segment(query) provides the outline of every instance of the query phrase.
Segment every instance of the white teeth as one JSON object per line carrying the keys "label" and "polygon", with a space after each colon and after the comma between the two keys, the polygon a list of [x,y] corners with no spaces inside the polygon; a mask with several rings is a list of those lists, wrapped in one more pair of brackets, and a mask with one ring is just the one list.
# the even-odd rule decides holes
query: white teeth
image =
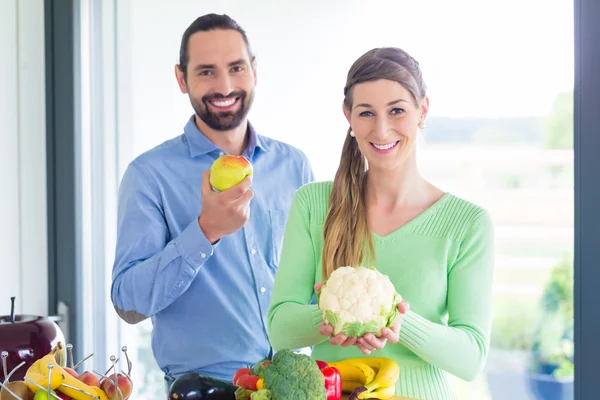
{"label": "white teeth", "polygon": [[214,100],[213,99],[212,104],[218,107],[226,107],[231,106],[234,102],[235,104],[236,99],[235,98],[233,99],[222,101]]}
{"label": "white teeth", "polygon": [[395,143],[392,143],[384,145],[378,145],[373,143],[373,146],[380,150],[387,150],[395,146],[398,142],[393,142]]}

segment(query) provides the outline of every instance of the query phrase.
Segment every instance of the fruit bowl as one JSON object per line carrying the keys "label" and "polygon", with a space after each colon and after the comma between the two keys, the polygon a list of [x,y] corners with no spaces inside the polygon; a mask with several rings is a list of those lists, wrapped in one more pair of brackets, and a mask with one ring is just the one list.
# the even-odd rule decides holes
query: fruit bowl
{"label": "fruit bowl", "polygon": [[[76,364],[73,363],[72,344],[67,344],[65,348],[60,341],[47,355],[36,360],[26,371],[22,380],[11,381],[11,377],[26,364],[25,360],[9,372],[7,366],[8,351],[1,351],[2,365],[5,378],[0,384],[0,399],[37,400],[55,399],[62,400],[126,400],[131,396],[133,389],[133,384],[130,377],[132,365],[127,354],[127,347],[123,346],[121,350],[124,355],[127,366],[127,371],[118,371],[119,359],[115,355],[110,356],[111,367],[103,374],[94,370],[78,373],[77,368],[87,360],[93,357],[92,353]],[[70,367],[60,365],[57,359],[65,350],[69,353]]]}

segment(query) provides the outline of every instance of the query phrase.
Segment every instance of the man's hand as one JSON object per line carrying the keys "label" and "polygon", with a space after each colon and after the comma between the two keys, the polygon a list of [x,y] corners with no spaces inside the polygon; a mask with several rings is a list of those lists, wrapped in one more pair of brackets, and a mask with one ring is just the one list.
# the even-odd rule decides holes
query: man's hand
{"label": "man's hand", "polygon": [[250,213],[250,201],[254,195],[250,187],[252,181],[252,177],[247,177],[237,185],[223,192],[214,192],[209,182],[210,170],[206,170],[202,176],[202,187],[201,191],[202,201],[202,210],[198,220],[201,229],[212,245],[221,238],[238,230],[245,224],[249,217]]}

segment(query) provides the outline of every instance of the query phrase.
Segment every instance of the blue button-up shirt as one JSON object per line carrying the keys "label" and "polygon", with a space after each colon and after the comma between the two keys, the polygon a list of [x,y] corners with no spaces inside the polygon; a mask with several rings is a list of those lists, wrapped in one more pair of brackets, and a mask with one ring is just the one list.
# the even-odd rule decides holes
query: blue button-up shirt
{"label": "blue button-up shirt", "polygon": [[242,229],[222,238],[212,246],[197,224],[201,209],[201,175],[224,152],[199,132],[192,117],[185,127],[183,134],[160,145],[136,158],[127,168],[119,188],[118,230],[111,296],[116,310],[126,322],[135,323],[150,317],[153,323],[152,346],[154,355],[161,369],[172,378],[191,371],[230,381],[237,369],[266,357],[271,349],[267,334],[267,315],[274,278],[278,265],[286,219],[295,191],[315,178],[303,151],[282,142],[258,135],[249,123],[249,143],[243,154],[253,165],[254,169],[249,219]]}

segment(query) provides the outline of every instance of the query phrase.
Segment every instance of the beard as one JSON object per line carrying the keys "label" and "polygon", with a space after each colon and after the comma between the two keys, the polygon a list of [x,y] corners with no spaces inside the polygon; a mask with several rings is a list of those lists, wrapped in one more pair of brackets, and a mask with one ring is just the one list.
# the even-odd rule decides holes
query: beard
{"label": "beard", "polygon": [[[203,96],[200,100],[193,98],[190,94],[190,100],[193,108],[197,116],[208,126],[212,129],[219,131],[226,131],[234,129],[238,127],[246,117],[253,102],[254,92],[247,93],[241,90],[233,92],[226,96],[219,94],[212,94]],[[237,111],[214,112],[210,110],[208,105],[209,101],[216,99],[233,98],[237,98],[238,96],[240,105]]]}

